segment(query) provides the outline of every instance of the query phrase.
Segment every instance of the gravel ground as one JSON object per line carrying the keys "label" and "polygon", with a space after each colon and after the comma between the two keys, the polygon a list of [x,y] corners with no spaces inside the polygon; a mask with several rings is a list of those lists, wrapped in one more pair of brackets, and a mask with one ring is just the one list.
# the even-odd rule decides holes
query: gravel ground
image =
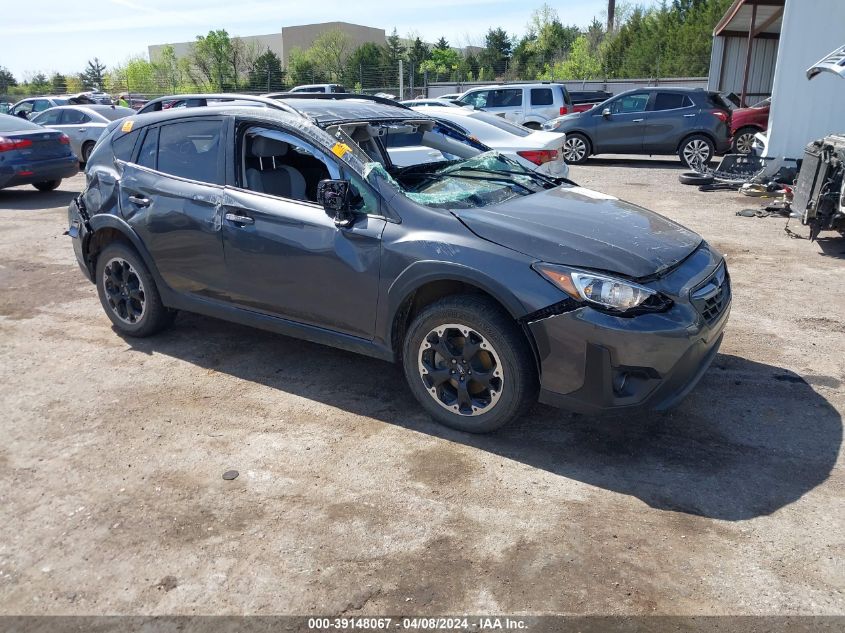
{"label": "gravel ground", "polygon": [[[655,209],[701,233],[727,256],[733,279],[735,302],[722,351],[695,391],[674,412],[614,418],[579,417],[539,405],[524,419],[498,434],[476,438],[440,428],[419,411],[396,367],[383,362],[198,316],[180,315],[173,329],[154,339],[132,340],[117,336],[76,264],[66,230],[66,205],[83,182],[79,175],[48,195],[27,187],[0,191],[0,494],[0,614],[422,614],[476,612],[599,614],[844,614],[842,413],[845,408],[845,238],[831,236],[812,244],[796,221],[784,232],[785,220],[735,217],[735,211],[761,203],[732,193],[702,193],[679,184],[677,161],[607,158],[571,170],[579,183]],[[241,472],[233,482],[221,479],[228,468]]]}

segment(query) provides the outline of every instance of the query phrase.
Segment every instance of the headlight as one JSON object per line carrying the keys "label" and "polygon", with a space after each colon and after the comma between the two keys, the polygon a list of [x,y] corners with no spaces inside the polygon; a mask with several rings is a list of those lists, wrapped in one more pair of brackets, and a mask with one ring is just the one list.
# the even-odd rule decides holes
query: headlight
{"label": "headlight", "polygon": [[626,312],[639,308],[651,311],[661,310],[669,306],[669,301],[654,290],[629,281],[587,271],[542,263],[538,263],[532,267],[549,281],[577,301],[584,302],[612,311]]}
{"label": "headlight", "polygon": [[560,125],[560,121],[553,120],[549,120],[542,124],[542,129],[546,131],[555,131]]}

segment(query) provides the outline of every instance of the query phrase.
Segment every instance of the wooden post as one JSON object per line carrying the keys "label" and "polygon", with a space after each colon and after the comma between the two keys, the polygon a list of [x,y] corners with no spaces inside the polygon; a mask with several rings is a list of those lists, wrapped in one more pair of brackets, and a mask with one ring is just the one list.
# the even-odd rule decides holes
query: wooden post
{"label": "wooden post", "polygon": [[757,6],[756,2],[752,6],[752,17],[747,40],[747,51],[743,82],[742,92],[740,102],[742,107],[747,107],[746,99],[752,51],[756,21]]}

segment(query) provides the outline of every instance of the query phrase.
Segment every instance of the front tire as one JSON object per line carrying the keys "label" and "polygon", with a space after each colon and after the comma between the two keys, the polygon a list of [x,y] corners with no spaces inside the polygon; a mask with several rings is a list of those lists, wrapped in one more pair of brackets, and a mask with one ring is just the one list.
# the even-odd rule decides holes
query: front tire
{"label": "front tire", "polygon": [[42,181],[44,182],[33,183],[34,188],[41,192],[48,192],[52,191],[56,189],[61,185],[62,179],[56,179],[58,180]]}
{"label": "front tire", "polygon": [[750,154],[752,151],[754,136],[758,133],[759,129],[752,127],[744,127],[737,130],[732,143],[732,152],[739,154]]}
{"label": "front tire", "polygon": [[693,135],[683,140],[678,150],[678,154],[683,164],[693,169],[703,168],[707,166],[715,153],[715,147],[712,141],[707,137],[703,135]]}
{"label": "front tire", "polygon": [[174,313],[163,305],[154,280],[143,260],[130,245],[120,242],[115,242],[105,247],[98,255],[96,269],[96,283],[99,297],[104,310],[118,331],[122,334],[134,337],[144,337],[153,335],[169,326],[173,320]]}
{"label": "front tire", "polygon": [[473,295],[446,297],[426,307],[410,325],[403,345],[403,368],[410,388],[423,407],[435,420],[454,429],[474,433],[492,432],[522,415],[536,400],[538,384],[534,360],[526,340],[512,318],[490,299]]}
{"label": "front tire", "polygon": [[567,133],[563,149],[565,162],[569,164],[581,164],[585,163],[589,156],[591,151],[589,140],[583,135],[579,133]]}

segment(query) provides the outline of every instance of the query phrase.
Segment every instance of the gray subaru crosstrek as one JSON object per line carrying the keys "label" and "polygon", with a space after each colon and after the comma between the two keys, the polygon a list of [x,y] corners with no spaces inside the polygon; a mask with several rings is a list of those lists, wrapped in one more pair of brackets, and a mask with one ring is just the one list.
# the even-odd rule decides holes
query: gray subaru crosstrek
{"label": "gray subaru crosstrek", "polygon": [[[340,95],[283,98],[284,109],[207,107],[140,115],[117,122],[102,136],[87,165],[85,190],[69,205],[69,233],[84,275],[96,285],[104,311],[122,336],[150,336],[171,324],[178,310],[196,312],[401,363],[412,393],[435,419],[454,428],[474,432],[491,431],[520,415],[536,400],[587,413],[641,407],[667,409],[683,398],[700,378],[719,349],[732,301],[724,258],[696,234],[652,212],[563,180],[552,180],[527,169],[424,114],[382,100]],[[446,155],[443,162],[399,167],[391,164],[385,139],[405,135]]]}
{"label": "gray subaru crosstrek", "polygon": [[690,166],[709,162],[716,153],[724,153],[730,148],[730,104],[717,93],[704,90],[678,87],[656,87],[631,90],[620,94],[586,111],[559,117],[542,125],[544,130],[566,133],[564,156],[567,163],[578,164],[585,162],[590,155],[609,153],[663,155],[677,154],[683,163]]}

